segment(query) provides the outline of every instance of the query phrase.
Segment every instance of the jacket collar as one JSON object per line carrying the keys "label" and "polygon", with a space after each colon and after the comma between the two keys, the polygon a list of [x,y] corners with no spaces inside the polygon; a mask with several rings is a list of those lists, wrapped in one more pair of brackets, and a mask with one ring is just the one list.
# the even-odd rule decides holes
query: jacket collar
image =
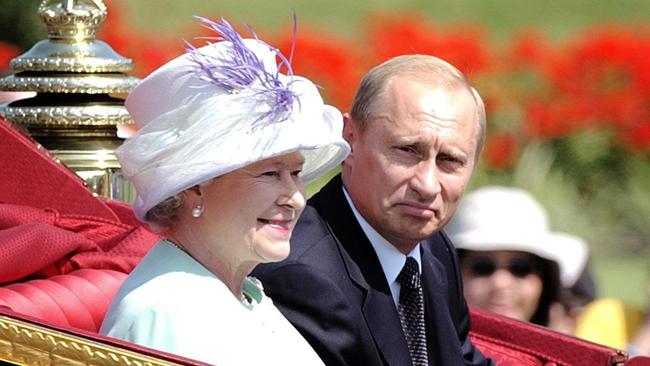
{"label": "jacket collar", "polygon": [[371,244],[361,228],[343,194],[341,177],[339,175],[334,178],[308,203],[315,207],[329,226],[340,246],[344,249],[348,256],[344,255],[346,268],[352,281],[365,292],[362,308],[362,312],[379,351],[389,365],[400,365],[411,364],[408,348],[401,327],[398,314],[387,282],[379,261]]}

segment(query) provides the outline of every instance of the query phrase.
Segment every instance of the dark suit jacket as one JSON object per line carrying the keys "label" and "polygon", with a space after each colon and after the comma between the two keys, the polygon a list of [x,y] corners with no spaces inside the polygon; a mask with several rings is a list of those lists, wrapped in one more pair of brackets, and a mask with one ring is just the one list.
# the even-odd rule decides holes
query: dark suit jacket
{"label": "dark suit jacket", "polygon": [[[293,233],[291,255],[282,262],[258,266],[252,274],[262,281],[265,291],[284,315],[291,321],[313,347],[327,365],[411,365],[410,356],[390,290],[379,261],[372,246],[359,225],[343,194],[341,179],[338,175],[310,200]],[[423,285],[428,348],[430,364],[439,366],[490,365],[468,340],[470,322],[467,305],[462,294],[461,282],[455,250],[447,237],[441,233],[437,233],[421,244]]]}

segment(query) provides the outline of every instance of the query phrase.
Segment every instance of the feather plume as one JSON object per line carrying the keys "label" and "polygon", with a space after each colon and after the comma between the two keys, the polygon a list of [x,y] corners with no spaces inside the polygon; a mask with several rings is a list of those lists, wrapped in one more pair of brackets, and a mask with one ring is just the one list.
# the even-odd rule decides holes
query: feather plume
{"label": "feather plume", "polygon": [[202,37],[209,41],[226,41],[231,43],[230,51],[224,56],[215,56],[205,54],[185,40],[187,51],[191,58],[196,64],[196,71],[201,79],[209,82],[230,93],[234,94],[243,89],[250,88],[255,88],[255,94],[272,101],[270,110],[253,122],[253,130],[263,121],[274,122],[283,120],[283,115],[289,115],[295,102],[300,102],[297,96],[291,89],[292,79],[285,85],[279,80],[279,71],[281,67],[285,67],[287,76],[292,76],[291,62],[277,49],[260,40],[249,25],[249,31],[256,40],[268,46],[277,56],[280,61],[275,72],[271,73],[265,69],[264,64],[254,52],[247,47],[239,33],[223,18],[218,22],[199,16],[195,16],[203,25],[218,35],[214,37]]}

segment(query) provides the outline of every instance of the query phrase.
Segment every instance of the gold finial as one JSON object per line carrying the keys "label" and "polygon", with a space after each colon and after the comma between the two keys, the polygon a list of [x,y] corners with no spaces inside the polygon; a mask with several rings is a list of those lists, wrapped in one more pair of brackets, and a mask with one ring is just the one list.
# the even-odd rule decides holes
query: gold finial
{"label": "gold finial", "polygon": [[106,43],[96,38],[96,31],[107,15],[106,7],[101,0],[45,0],[40,4],[38,12],[48,29],[49,39],[39,41],[27,52],[11,60],[11,68],[14,73],[0,79],[0,91],[27,91],[36,92],[36,96],[0,106],[0,114],[8,121],[23,128],[58,160],[72,169],[85,180],[92,191],[105,197],[132,201],[132,190],[119,174],[119,165],[113,152],[122,142],[117,129],[133,124],[122,100],[140,80],[126,74],[132,67],[132,61],[118,54]]}
{"label": "gold finial", "polygon": [[[106,43],[96,39],[96,32],[107,15],[107,8],[101,0],[43,0],[37,12],[47,27],[49,39],[38,42],[26,53],[11,60],[11,69],[17,73],[24,72],[61,72],[84,73],[123,73],[132,70],[132,61],[119,55]],[[12,90],[3,88],[3,84],[0,80],[0,90]],[[56,83],[53,89],[58,89],[60,83]],[[105,85],[101,81],[98,85]],[[48,90],[53,93],[57,90]]]}
{"label": "gold finial", "polygon": [[72,0],[58,1],[55,3],[50,0],[45,0],[39,5],[38,14],[47,26],[49,40],[56,42],[86,42],[94,40],[96,32],[99,26],[104,20],[108,10],[101,0]]}

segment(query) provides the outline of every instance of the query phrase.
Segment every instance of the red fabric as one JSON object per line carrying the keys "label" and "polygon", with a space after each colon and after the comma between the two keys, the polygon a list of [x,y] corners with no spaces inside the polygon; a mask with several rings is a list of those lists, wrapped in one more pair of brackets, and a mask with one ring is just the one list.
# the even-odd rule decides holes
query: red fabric
{"label": "red fabric", "polygon": [[128,205],[115,202],[106,202],[94,196],[75,173],[53,159],[35,142],[5,121],[0,119],[0,210],[0,284],[35,278],[45,278],[83,268],[108,269],[129,273],[151,246],[158,240],[158,236],[145,229],[133,216]]}
{"label": "red fabric", "polygon": [[650,357],[644,356],[638,356],[631,359],[627,362],[626,361],[625,366],[650,366]]}
{"label": "red fabric", "polygon": [[507,345],[501,344],[490,338],[484,338],[472,332],[471,337],[472,341],[477,348],[487,357],[495,361],[496,365],[503,366],[548,366],[540,358],[512,348]]}
{"label": "red fabric", "polygon": [[106,202],[92,194],[77,175],[50,157],[42,147],[7,123],[0,119],[0,224],[0,285],[0,305],[56,324],[95,332],[99,329],[106,311],[123,280],[159,238],[135,220],[129,205],[116,202]]}
{"label": "red fabric", "polygon": [[14,311],[41,319],[63,327],[72,327],[94,332],[98,331],[110,303],[127,275],[121,272],[110,270],[82,269],[65,275],[58,275],[42,280],[33,280],[20,283],[16,283],[0,288],[0,306],[5,306]]}
{"label": "red fabric", "polygon": [[0,118],[0,243],[0,285],[0,309],[8,308],[63,327],[97,332],[109,305],[124,279],[159,237],[145,229],[134,217],[129,205],[113,201],[107,202],[94,196],[75,173],[53,159],[43,148],[10,124]]}
{"label": "red fabric", "polygon": [[491,313],[475,309],[471,309],[472,324],[470,336],[480,350],[488,357],[494,357],[498,365],[514,365],[528,366],[538,365],[551,366],[555,365],[570,366],[601,366],[620,365],[628,358],[625,352],[555,332],[543,327],[507,318]]}
{"label": "red fabric", "polygon": [[96,199],[86,187],[82,179],[73,172],[51,158],[43,148],[11,125],[0,118],[0,180],[0,203],[19,204],[39,208],[52,208],[63,214],[89,215],[109,220],[117,220],[115,214],[100,200]]}
{"label": "red fabric", "polygon": [[45,278],[53,275],[68,273],[74,270],[83,268],[108,269],[129,273],[149,249],[160,238],[140,225],[135,226],[96,217],[67,214],[63,214],[51,209],[41,209],[16,205],[0,204],[0,242],[2,246],[0,253],[0,283],[8,283],[27,278]]}

